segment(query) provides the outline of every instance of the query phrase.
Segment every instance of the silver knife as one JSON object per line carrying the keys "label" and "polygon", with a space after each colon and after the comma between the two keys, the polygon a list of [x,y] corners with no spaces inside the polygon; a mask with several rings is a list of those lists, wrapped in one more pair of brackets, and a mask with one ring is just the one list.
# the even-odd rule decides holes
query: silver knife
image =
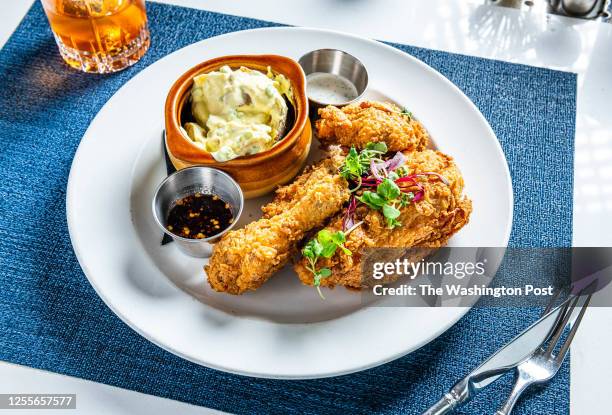
{"label": "silver knife", "polygon": [[468,402],[481,390],[498,379],[506,372],[513,369],[532,354],[538,347],[548,339],[558,320],[562,315],[564,305],[571,300],[571,297],[563,301],[559,306],[544,314],[541,318],[490,357],[463,379],[457,383],[436,403],[422,414],[425,415],[443,415]]}

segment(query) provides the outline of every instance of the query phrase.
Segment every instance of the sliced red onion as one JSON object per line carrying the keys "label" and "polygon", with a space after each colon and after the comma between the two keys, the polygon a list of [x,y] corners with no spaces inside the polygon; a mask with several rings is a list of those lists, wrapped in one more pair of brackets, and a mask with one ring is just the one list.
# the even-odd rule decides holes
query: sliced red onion
{"label": "sliced red onion", "polygon": [[384,178],[385,177],[381,174],[381,170],[384,168],[383,164],[385,163],[378,163],[376,162],[372,159],[370,163],[370,170],[372,174],[375,178],[379,180],[383,180]]}
{"label": "sliced red onion", "polygon": [[367,177],[367,178],[362,179],[362,184],[360,184],[364,187],[374,187],[381,183],[383,181],[382,180],[371,177]]}
{"label": "sliced red onion", "polygon": [[417,183],[416,179],[416,175],[409,175],[411,176],[407,176],[401,177],[395,180],[395,183],[400,183],[409,181],[415,183]]}
{"label": "sliced red onion", "polygon": [[438,173],[432,172],[425,172],[423,173],[418,173],[406,176],[396,179],[396,183],[411,180],[415,181],[414,180],[415,178],[420,177],[431,175],[435,176],[441,180],[445,185],[450,185],[450,182],[443,176]]}
{"label": "sliced red onion", "polygon": [[351,196],[351,198],[347,207],[345,215],[343,219],[343,231],[347,232],[346,231],[354,226],[355,222],[354,221],[354,216],[356,208],[357,203],[357,199],[353,196]]}
{"label": "sliced red onion", "polygon": [[376,162],[372,159],[370,163],[370,170],[373,176],[377,179],[382,181],[386,177],[388,176],[388,173],[393,171],[405,163],[406,157],[401,152],[397,152],[394,157],[386,161],[382,162]]}
{"label": "sliced red onion", "polygon": [[406,158],[402,152],[397,152],[394,157],[390,159],[385,162],[385,167],[386,167],[388,171],[393,171],[401,166],[405,163],[406,159]]}
{"label": "sliced red onion", "polygon": [[447,178],[446,178],[442,175],[438,173],[432,172],[424,172],[417,175],[432,175],[438,177],[445,185],[450,186],[450,183]]}
{"label": "sliced red onion", "polygon": [[422,184],[417,181],[416,178],[418,175],[414,174],[416,175],[405,176],[400,178],[395,181],[397,184],[401,186],[401,184],[406,182],[410,182],[415,186],[419,189],[418,190],[414,195],[413,201],[416,202],[420,201],[424,197],[425,189]]}

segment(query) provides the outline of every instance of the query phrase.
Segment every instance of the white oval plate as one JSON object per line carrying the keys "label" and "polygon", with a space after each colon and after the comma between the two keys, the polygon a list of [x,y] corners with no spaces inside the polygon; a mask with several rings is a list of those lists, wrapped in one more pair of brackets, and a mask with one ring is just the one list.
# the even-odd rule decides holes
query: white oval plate
{"label": "white oval plate", "polygon": [[[125,84],[98,113],[81,142],[72,164],[67,191],[67,218],[73,247],[85,274],[102,299],[128,325],[154,343],[188,360],[221,370],[253,376],[279,378],[312,378],[344,374],[382,364],[419,348],[444,332],[467,312],[467,308],[413,308],[361,307],[359,295],[343,289],[328,290],[323,302],[312,288],[302,286],[289,267],[274,277],[258,291],[237,297],[211,291],[202,269],[204,261],[183,256],[173,244],[160,246],[161,235],[152,218],[149,205],[155,188],[165,176],[161,139],[164,100],[171,85],[186,69],[202,61],[222,55],[272,53],[296,58],[313,49],[337,48],[355,55],[368,67],[372,97],[383,96],[406,105],[426,126],[439,149],[455,157],[465,177],[466,189],[475,207],[469,224],[451,240],[451,246],[507,246],[511,226],[513,198],[508,166],[492,129],[471,101],[447,79],[420,61],[396,49],[377,42],[337,32],[299,28],[267,28],[227,34],[190,45],[154,63]],[[256,219],[262,200],[248,203],[241,222]]]}

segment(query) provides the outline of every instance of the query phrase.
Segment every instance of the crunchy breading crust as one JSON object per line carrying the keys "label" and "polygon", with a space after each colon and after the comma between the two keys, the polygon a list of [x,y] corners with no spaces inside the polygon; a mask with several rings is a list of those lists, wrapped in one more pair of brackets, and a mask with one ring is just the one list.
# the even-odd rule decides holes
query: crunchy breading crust
{"label": "crunchy breading crust", "polygon": [[317,136],[323,144],[337,144],[347,146],[354,146],[360,149],[364,148],[368,142],[386,142],[389,151],[421,151],[425,149],[428,143],[428,135],[421,123],[411,117],[401,113],[401,109],[394,104],[365,101],[339,108],[331,106],[319,109],[320,118],[316,123]]}
{"label": "crunchy breading crust", "polygon": [[349,197],[348,184],[338,173],[338,168],[344,159],[337,152],[306,171],[291,184],[280,188],[274,201],[263,208],[266,217],[249,224],[244,228],[229,232],[215,245],[212,257],[205,269],[211,286],[215,291],[240,294],[248,290],[255,290],[273,274],[285,265],[296,251],[298,243],[310,230],[322,226],[328,218],[338,212]]}
{"label": "crunchy breading crust", "polygon": [[296,178],[289,184],[279,187],[275,192],[274,200],[261,208],[264,218],[270,218],[286,211],[291,208],[303,198],[306,193],[310,191],[309,186],[322,178],[326,174],[337,176],[339,168],[344,161],[345,157],[341,148],[337,146],[331,146],[326,149],[326,162],[327,169],[321,169],[315,168],[320,165],[309,166]]}
{"label": "crunchy breading crust", "polygon": [[[349,234],[345,245],[353,254],[349,256],[339,251],[330,259],[320,259],[316,266],[331,268],[332,276],[321,280],[321,286],[331,287],[338,285],[360,289],[365,287],[361,275],[361,259],[365,249],[369,247],[420,247],[437,248],[445,245],[450,237],[463,227],[468,221],[472,208],[471,200],[462,195],[463,179],[452,158],[442,153],[430,150],[408,154],[406,165],[411,173],[428,172],[436,172],[444,176],[451,184],[447,185],[434,176],[420,180],[425,189],[424,199],[410,204],[401,210],[400,221],[403,225],[391,230],[387,228],[383,215],[378,211],[372,210],[365,206],[360,206],[356,213],[357,219],[364,223]],[[313,274],[305,268],[306,262],[303,257],[294,268],[303,284],[313,285]],[[334,232],[341,229],[343,214],[339,213],[326,228]]]}

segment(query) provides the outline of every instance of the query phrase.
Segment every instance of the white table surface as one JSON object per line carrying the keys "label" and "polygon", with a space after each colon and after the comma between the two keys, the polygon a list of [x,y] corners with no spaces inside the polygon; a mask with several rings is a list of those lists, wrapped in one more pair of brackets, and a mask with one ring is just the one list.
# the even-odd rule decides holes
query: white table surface
{"label": "white table surface", "polygon": [[[547,15],[536,9],[528,12],[484,5],[478,0],[296,0],[281,3],[276,0],[253,0],[231,1],[209,0],[164,0],[162,2],[297,25],[333,29],[377,39],[578,73],[578,88],[574,204],[574,246],[612,246],[612,79],[612,25]],[[77,393],[78,410],[65,413],[161,414],[172,413],[192,414],[211,413],[215,411],[83,380],[0,362],[0,393]],[[571,372],[571,413],[576,414],[604,413],[608,406],[612,368],[609,346],[612,342],[612,308],[590,308],[587,313],[572,347]],[[33,0],[11,0],[0,3],[0,47],[4,44],[30,6]]]}

